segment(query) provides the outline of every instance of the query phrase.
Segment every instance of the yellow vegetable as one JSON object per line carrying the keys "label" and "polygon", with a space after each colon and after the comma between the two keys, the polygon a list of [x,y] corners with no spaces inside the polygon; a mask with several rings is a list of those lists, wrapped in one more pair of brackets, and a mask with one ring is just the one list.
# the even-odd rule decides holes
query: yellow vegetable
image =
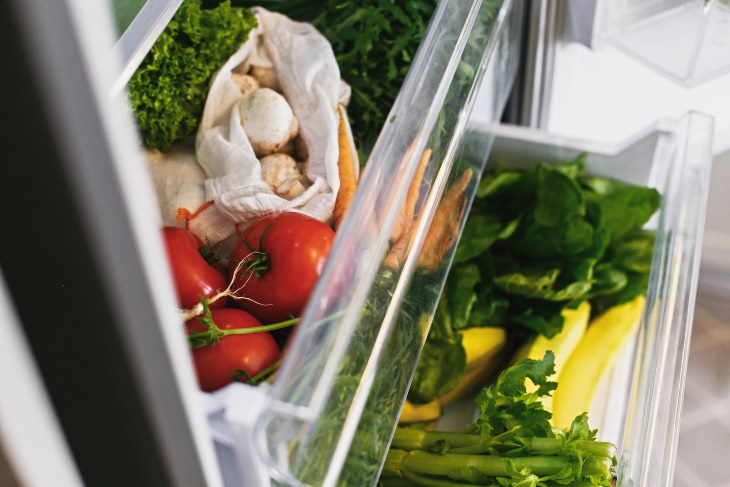
{"label": "yellow vegetable", "polygon": [[[590,305],[586,300],[577,309],[565,309],[562,313],[564,323],[561,332],[549,339],[541,335],[528,342],[518,352],[514,362],[524,358],[530,358],[536,360],[541,360],[547,351],[552,351],[555,356],[555,374],[551,379],[560,383],[562,370],[584,335],[590,318]],[[546,396],[541,399],[546,410],[550,411],[552,407],[553,396]],[[537,389],[531,381],[527,381],[526,386],[528,391],[533,391]]]}
{"label": "yellow vegetable", "polygon": [[645,304],[645,298],[641,296],[628,303],[611,308],[591,322],[583,338],[564,366],[559,378],[553,401],[553,425],[558,428],[567,428],[576,416],[589,410],[594,394],[601,380],[607,372],[624,346],[637,329],[641,319]]}
{"label": "yellow vegetable", "polygon": [[399,423],[406,423],[427,422],[434,421],[440,417],[442,413],[442,407],[438,400],[435,400],[425,404],[415,405],[408,401],[406,401],[400,414]]}
{"label": "yellow vegetable", "polygon": [[458,331],[462,336],[462,341],[466,354],[466,366],[465,373],[457,386],[450,392],[426,404],[415,405],[406,400],[399,419],[399,423],[406,423],[434,421],[441,416],[443,407],[471,392],[476,388],[483,385],[492,373],[497,363],[495,356],[500,352],[506,341],[506,334],[504,329],[491,327],[474,327]]}
{"label": "yellow vegetable", "polygon": [[462,344],[465,350],[466,356],[466,372],[479,367],[490,360],[504,345],[506,340],[506,334],[504,328],[488,327],[473,327],[458,331],[462,336]]}

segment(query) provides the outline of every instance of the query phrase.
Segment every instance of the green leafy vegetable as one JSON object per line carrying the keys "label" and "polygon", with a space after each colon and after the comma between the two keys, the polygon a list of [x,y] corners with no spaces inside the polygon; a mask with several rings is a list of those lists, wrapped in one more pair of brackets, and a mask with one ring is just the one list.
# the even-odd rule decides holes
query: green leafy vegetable
{"label": "green leafy vegetable", "polygon": [[424,346],[422,354],[423,359],[419,361],[409,393],[409,399],[416,404],[427,403],[453,389],[458,383],[466,368],[466,354],[462,344],[461,336],[454,329],[454,322],[450,314],[451,308],[448,303],[449,295],[459,294],[447,289],[441,296],[440,303],[432,324],[428,342]]}
{"label": "green leafy vegetable", "polygon": [[358,147],[368,152],[386,121],[387,116],[399,91],[425,32],[429,20],[437,4],[437,0],[419,0],[406,2],[395,0],[373,0],[366,2],[351,0],[328,0],[324,10],[313,23],[330,42],[336,55],[342,78],[353,88],[349,111]]}
{"label": "green leafy vegetable", "polygon": [[[614,478],[615,448],[612,444],[596,441],[596,431],[589,428],[587,414],[577,416],[568,430],[555,430],[550,425],[551,413],[545,410],[540,398],[550,395],[558,384],[547,379],[554,373],[554,355],[548,351],[541,360],[524,359],[503,372],[494,384],[482,391],[476,399],[480,413],[474,424],[461,432],[443,432],[404,428],[397,429],[386,461],[381,479],[383,485],[399,485],[396,480],[402,478],[407,479],[413,486],[436,486],[451,487],[464,486],[549,487],[560,485],[608,487]],[[525,382],[529,380],[537,387],[528,392]]]}
{"label": "green leafy vegetable", "polygon": [[[446,322],[454,329],[476,326],[505,326],[511,335],[524,334],[526,330],[551,338],[562,330],[562,310],[574,307],[590,299],[594,316],[615,305],[627,302],[646,291],[654,244],[653,233],[640,229],[658,209],[661,197],[656,190],[632,185],[612,179],[585,176],[585,154],[557,165],[538,164],[526,170],[496,169],[483,177],[464,230],[434,323]],[[438,396],[425,396],[424,391],[449,392],[459,382],[452,374],[430,371],[428,388],[420,382],[425,375],[416,375],[409,398],[418,403]],[[428,337],[421,360],[431,369],[437,368],[437,355],[444,355],[444,342],[434,333]],[[452,341],[448,346],[454,349],[460,345]],[[445,361],[443,367],[453,366]]]}
{"label": "green leafy vegetable", "polygon": [[[477,265],[487,278],[477,290],[487,290],[483,295],[477,292],[476,299],[467,310],[477,310],[494,298],[493,286],[498,287],[509,301],[507,322],[521,324],[549,337],[560,331],[562,324],[561,312],[564,307],[586,299],[596,299],[597,310],[604,310],[607,305],[625,302],[642,292],[651,264],[653,233],[640,230],[658,208],[661,198],[656,190],[637,186],[611,179],[585,176],[585,154],[573,160],[552,166],[539,164],[525,171],[499,170],[485,176],[480,185],[475,203],[457,252],[457,262],[452,271],[452,276],[459,276],[461,267]],[[485,260],[481,257],[489,251],[490,273],[484,273]]]}
{"label": "green leafy vegetable", "polygon": [[150,148],[166,149],[174,142],[190,134],[197,128],[204,106],[211,77],[248,37],[249,33],[257,24],[254,15],[247,9],[231,7],[227,0],[211,11],[201,8],[201,0],[185,0],[182,5],[133,76],[128,85],[130,102],[140,128],[144,142]]}

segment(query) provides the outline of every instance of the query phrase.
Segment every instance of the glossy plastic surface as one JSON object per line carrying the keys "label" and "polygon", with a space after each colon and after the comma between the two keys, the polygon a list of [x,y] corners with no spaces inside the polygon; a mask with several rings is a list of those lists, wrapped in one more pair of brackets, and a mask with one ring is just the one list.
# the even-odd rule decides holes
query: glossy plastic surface
{"label": "glossy plastic surface", "polygon": [[[344,224],[340,229],[324,274],[313,294],[302,321],[285,354],[285,360],[271,388],[268,405],[258,421],[257,444],[274,480],[290,485],[373,485],[376,481],[447,272],[456,241],[492,139],[464,137],[469,120],[495,121],[499,118],[515,73],[519,50],[522,1],[443,0],[439,4],[399,96],[374,147]],[[478,157],[463,157],[467,150]]]}
{"label": "glossy plastic surface", "polygon": [[651,0],[638,2],[634,0],[603,0],[598,2],[597,19],[598,37],[610,40],[642,62],[662,72],[669,77],[685,85],[692,86],[710,80],[730,69],[730,0]]}
{"label": "glossy plastic surface", "polygon": [[112,0],[111,5],[118,31],[118,39],[114,46],[112,53],[116,75],[111,91],[112,96],[118,94],[124,87],[175,13],[183,0]]}
{"label": "glossy plastic surface", "polygon": [[[496,135],[488,163],[512,167],[529,167],[538,162],[557,163],[587,151],[588,172],[656,188],[662,195],[661,208],[646,226],[657,233],[645,313],[638,334],[622,353],[600,387],[589,412],[592,427],[598,428],[600,439],[617,443],[619,448],[618,487],[670,487],[672,480],[696,290],[712,155],[712,118],[703,114],[691,113],[677,120],[664,121],[617,147],[556,137],[528,129],[506,126],[476,128],[487,137]],[[448,409],[438,428],[457,429],[470,422],[474,413],[473,399],[467,399]]]}

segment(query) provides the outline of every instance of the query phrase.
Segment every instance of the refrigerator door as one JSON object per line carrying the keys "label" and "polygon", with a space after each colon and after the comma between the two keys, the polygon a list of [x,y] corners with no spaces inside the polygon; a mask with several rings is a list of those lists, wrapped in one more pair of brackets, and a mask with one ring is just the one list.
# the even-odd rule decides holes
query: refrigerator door
{"label": "refrigerator door", "polygon": [[14,305],[83,482],[87,485],[122,486],[215,486],[221,483],[203,415],[193,397],[195,382],[174,299],[154,211],[155,200],[129,112],[123,105],[111,102],[108,91],[114,73],[106,69],[113,38],[111,19],[105,2],[14,0],[0,3],[4,26],[0,34],[12,72],[0,80],[8,105],[0,114],[4,131],[3,189],[0,202],[5,211],[0,263]]}
{"label": "refrigerator door", "polygon": [[82,487],[81,478],[62,432],[46,389],[25,337],[3,277],[0,271],[0,333],[3,338],[0,342],[0,381],[3,385],[3,392],[0,396],[0,485],[7,487],[58,485],[73,487]]}

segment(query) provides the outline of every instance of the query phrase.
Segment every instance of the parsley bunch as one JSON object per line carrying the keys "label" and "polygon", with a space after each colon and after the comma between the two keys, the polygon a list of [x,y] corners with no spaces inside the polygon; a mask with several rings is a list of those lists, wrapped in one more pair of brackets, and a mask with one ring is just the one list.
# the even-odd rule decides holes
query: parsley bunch
{"label": "parsley bunch", "polygon": [[315,19],[314,24],[330,42],[335,53],[342,77],[352,87],[352,96],[348,111],[357,145],[363,153],[369,153],[396,98],[425,32],[430,18],[437,4],[437,0],[416,0],[407,2],[396,0],[371,0],[367,2],[352,0],[329,0],[321,14]]}
{"label": "parsley bunch", "polygon": [[[386,461],[381,482],[382,486],[401,485],[403,478],[415,486],[455,487],[460,486],[527,487],[588,486],[609,487],[614,475],[615,447],[609,443],[596,441],[596,431],[589,428],[586,413],[576,417],[568,431],[552,429],[549,422],[551,415],[542,405],[540,398],[548,396],[557,384],[547,379],[554,373],[554,355],[548,351],[542,360],[524,359],[502,373],[494,384],[483,391],[477,398],[480,414],[475,423],[463,432],[433,432],[411,428],[401,428],[397,430]],[[528,379],[538,387],[534,392],[528,392],[524,382]]]}
{"label": "parsley bunch", "polygon": [[230,2],[225,1],[212,10],[202,9],[200,0],[185,0],[175,15],[133,76],[128,85],[130,103],[140,128],[145,145],[151,148],[166,149],[174,142],[195,131],[201,118],[211,77],[248,37],[249,33],[257,24],[255,17],[248,9],[231,7]]}

